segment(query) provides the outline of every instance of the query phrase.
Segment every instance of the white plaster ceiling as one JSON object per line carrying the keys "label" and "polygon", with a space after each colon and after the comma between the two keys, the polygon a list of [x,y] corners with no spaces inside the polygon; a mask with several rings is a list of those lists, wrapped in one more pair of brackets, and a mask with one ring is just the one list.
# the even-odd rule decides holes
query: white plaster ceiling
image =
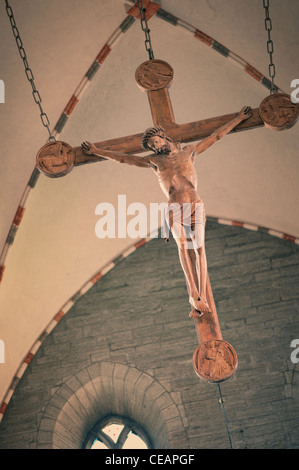
{"label": "white plaster ceiling", "polygon": [[[134,242],[131,238],[99,239],[95,236],[96,206],[101,202],[117,203],[118,195],[127,195],[127,206],[132,202],[150,203],[166,201],[152,171],[117,164],[109,161],[77,167],[65,178],[49,179],[42,174],[27,200],[25,212],[13,244],[7,252],[0,302],[0,337],[5,343],[5,364],[0,364],[0,402],[3,397],[16,370],[32,345],[64,303],[89,279],[108,262]],[[298,125],[282,133],[263,128],[228,136],[209,149],[196,164],[199,177],[199,193],[205,202],[207,215],[245,222],[299,237],[298,203],[299,157],[297,148],[299,129]],[[81,80],[108,39],[126,17],[125,0],[11,0],[10,2],[44,107],[53,127]],[[165,60],[173,66],[175,79],[170,91],[176,122],[183,123],[235,112],[245,105],[257,107],[270,92],[232,62],[197,40],[186,30],[154,16],[149,22],[155,58]],[[134,77],[136,68],[147,59],[140,23],[136,21],[116,44],[85,92],[59,138],[76,147],[84,140],[97,141],[142,132],[152,124],[147,97],[137,86]],[[38,108],[33,99],[2,1],[0,7],[0,78],[5,82],[5,104],[0,104],[1,140],[1,180],[0,247],[5,247],[5,241],[16,211],[35,165],[36,152],[46,142],[48,135],[41,123]],[[162,8],[194,26],[218,41],[267,76],[269,59],[266,51],[263,0],[161,0]],[[299,77],[298,58],[299,35],[298,30],[299,4],[297,0],[271,0],[270,13],[273,22],[274,60],[276,67],[276,84],[287,93],[291,93],[290,82]]]}

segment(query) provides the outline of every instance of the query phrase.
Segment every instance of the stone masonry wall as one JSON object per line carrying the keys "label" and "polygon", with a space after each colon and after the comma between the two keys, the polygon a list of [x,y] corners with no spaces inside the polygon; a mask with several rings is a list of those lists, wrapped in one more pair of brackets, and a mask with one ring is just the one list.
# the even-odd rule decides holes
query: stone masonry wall
{"label": "stone masonry wall", "polygon": [[[19,383],[0,424],[0,448],[81,448],[88,432],[100,417],[114,413],[131,415],[148,434],[156,448],[230,448],[217,384],[202,383],[197,377],[192,366],[192,355],[198,344],[193,321],[188,316],[190,310],[186,288],[174,240],[167,245],[160,238],[152,240],[122,260],[79,300],[44,340]],[[221,384],[230,435],[233,448],[299,448],[299,380],[298,367],[291,360],[291,341],[299,336],[298,306],[299,302],[299,248],[293,243],[273,237],[261,231],[249,231],[241,228],[222,225],[208,219],[206,231],[206,243],[209,273],[223,337],[233,345],[238,355],[239,365],[235,378]]]}

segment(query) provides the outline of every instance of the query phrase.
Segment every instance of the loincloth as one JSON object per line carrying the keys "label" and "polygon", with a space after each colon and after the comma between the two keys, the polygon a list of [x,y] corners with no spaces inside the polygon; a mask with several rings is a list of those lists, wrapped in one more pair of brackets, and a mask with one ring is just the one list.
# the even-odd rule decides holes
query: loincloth
{"label": "loincloth", "polygon": [[194,240],[198,247],[202,246],[204,242],[204,234],[206,219],[204,204],[201,200],[196,200],[189,203],[185,203],[181,204],[177,203],[171,203],[166,207],[164,217],[164,224],[163,228],[164,232],[164,237],[167,241],[169,237],[169,227],[175,239],[182,238]]}

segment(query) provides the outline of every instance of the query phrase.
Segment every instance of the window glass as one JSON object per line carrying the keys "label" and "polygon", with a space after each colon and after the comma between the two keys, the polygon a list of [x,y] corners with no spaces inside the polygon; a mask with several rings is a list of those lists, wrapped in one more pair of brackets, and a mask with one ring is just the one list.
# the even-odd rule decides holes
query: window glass
{"label": "window glass", "polygon": [[145,434],[136,423],[126,418],[118,417],[112,417],[100,421],[92,430],[86,442],[85,448],[92,449],[145,449],[150,448],[150,442]]}
{"label": "window glass", "polygon": [[107,449],[105,450],[109,449],[104,443],[97,439],[92,443],[92,444],[90,448],[93,449]]}
{"label": "window glass", "polygon": [[107,435],[116,443],[119,437],[122,430],[123,430],[124,426],[123,424],[118,424],[113,423],[109,424],[102,429],[103,432]]}
{"label": "window glass", "polygon": [[140,437],[132,431],[130,431],[124,444],[122,448],[125,449],[147,449],[148,447],[141,437]]}

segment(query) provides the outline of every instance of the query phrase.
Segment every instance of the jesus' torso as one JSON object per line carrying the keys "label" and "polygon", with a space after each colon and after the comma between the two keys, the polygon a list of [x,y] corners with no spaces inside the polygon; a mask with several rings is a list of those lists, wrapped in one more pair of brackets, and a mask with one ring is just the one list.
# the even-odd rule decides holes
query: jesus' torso
{"label": "jesus' torso", "polygon": [[197,193],[197,174],[194,165],[194,158],[191,150],[186,147],[169,154],[162,154],[151,156],[150,161],[154,166],[154,170],[158,177],[160,185],[167,198],[169,203],[176,202],[180,204],[201,200],[200,199]]}

